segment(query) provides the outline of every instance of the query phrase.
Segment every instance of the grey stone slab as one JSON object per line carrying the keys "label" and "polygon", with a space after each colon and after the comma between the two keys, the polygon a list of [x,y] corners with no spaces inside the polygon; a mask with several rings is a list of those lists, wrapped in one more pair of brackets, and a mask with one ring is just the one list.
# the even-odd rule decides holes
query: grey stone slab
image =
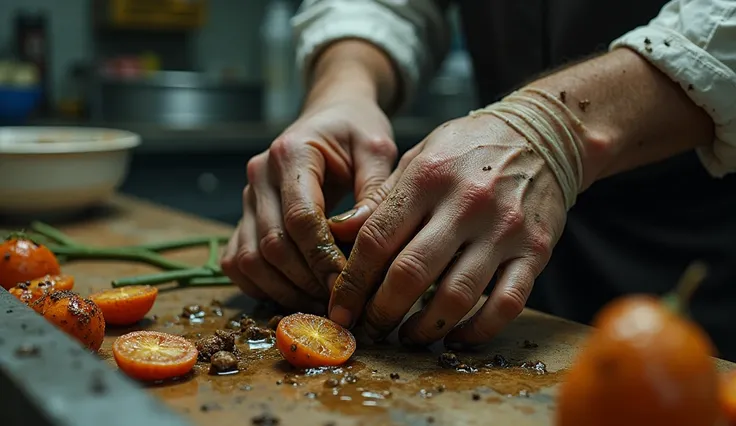
{"label": "grey stone slab", "polygon": [[97,356],[81,347],[77,342],[62,332],[4,290],[0,289],[0,424],[4,426],[26,425],[41,426],[187,426],[192,424],[180,417],[144,390],[140,385],[111,368]]}

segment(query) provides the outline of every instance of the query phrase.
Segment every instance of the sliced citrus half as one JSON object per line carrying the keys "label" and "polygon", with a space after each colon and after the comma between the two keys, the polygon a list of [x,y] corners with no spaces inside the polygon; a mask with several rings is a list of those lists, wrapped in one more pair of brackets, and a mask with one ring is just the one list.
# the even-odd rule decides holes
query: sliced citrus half
{"label": "sliced citrus half", "polygon": [[198,352],[194,344],[182,337],[166,333],[151,331],[136,331],[118,337],[113,344],[112,350],[114,358],[119,368],[130,377],[144,381],[152,381],[168,379],[185,375],[193,368],[197,361]]}
{"label": "sliced citrus half", "polygon": [[327,366],[336,366],[345,363],[352,355],[356,348],[355,339],[351,332],[334,322],[326,318],[309,314],[297,313],[284,317],[278,324],[276,332],[276,345],[282,355],[289,363],[298,368],[309,368]]}
{"label": "sliced citrus half", "polygon": [[143,319],[153,306],[158,294],[158,288],[147,285],[138,285],[104,290],[100,292],[92,294],[90,297],[101,309],[105,318],[106,323],[112,325],[128,325],[133,324]]}

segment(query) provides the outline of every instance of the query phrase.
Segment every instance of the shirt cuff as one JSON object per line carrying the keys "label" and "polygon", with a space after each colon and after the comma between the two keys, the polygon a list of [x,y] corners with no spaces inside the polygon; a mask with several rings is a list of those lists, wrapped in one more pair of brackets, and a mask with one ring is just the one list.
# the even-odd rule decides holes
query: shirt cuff
{"label": "shirt cuff", "polygon": [[398,69],[402,87],[401,106],[407,105],[416,92],[421,75],[422,66],[427,60],[426,53],[421,49],[422,44],[412,24],[406,21],[379,4],[370,2],[351,3],[345,2],[336,7],[314,8],[322,10],[309,10],[295,17],[292,22],[298,40],[297,49],[297,65],[304,79],[313,67],[314,62],[325,47],[335,41],[348,38],[362,39],[379,47],[390,57]]}
{"label": "shirt cuff", "polygon": [[654,24],[635,29],[610,43],[610,48],[627,47],[637,52],[673,80],[681,85],[687,95],[710,115],[715,124],[715,139],[712,145],[696,148],[697,153],[703,165],[712,176],[721,177],[736,171],[736,73],[710,54],[677,32]]}

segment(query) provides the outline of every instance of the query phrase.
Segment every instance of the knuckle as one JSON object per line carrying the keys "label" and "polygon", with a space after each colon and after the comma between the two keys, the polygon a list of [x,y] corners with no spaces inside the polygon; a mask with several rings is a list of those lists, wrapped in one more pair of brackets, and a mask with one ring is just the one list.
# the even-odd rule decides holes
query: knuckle
{"label": "knuckle", "polygon": [[449,175],[450,168],[448,167],[450,160],[442,156],[431,154],[423,154],[418,156],[412,161],[411,165],[415,168],[415,172],[419,174],[424,180],[428,181],[445,180],[443,179]]}
{"label": "knuckle", "polygon": [[525,216],[523,212],[520,208],[514,207],[508,207],[504,209],[503,208],[497,219],[499,224],[502,229],[509,232],[516,231],[520,229],[524,226],[525,220]]}
{"label": "knuckle", "polygon": [[263,153],[253,157],[249,159],[246,165],[247,177],[249,182],[257,180],[262,171],[263,168],[266,163],[265,153]]}
{"label": "knuckle", "polygon": [[396,324],[396,318],[383,306],[372,302],[366,313],[366,319],[368,323],[378,330],[382,332],[390,331]]}
{"label": "knuckle", "polygon": [[262,265],[263,260],[259,252],[255,251],[247,250],[243,249],[237,253],[236,258],[238,267],[243,274],[249,275],[248,272],[250,270],[260,268]]}
{"label": "knuckle", "polygon": [[466,272],[458,272],[448,284],[443,292],[442,297],[446,300],[448,304],[454,307],[456,306],[462,309],[469,309],[476,304],[476,288],[481,284],[473,276]]}
{"label": "knuckle", "polygon": [[527,239],[527,245],[529,250],[533,256],[540,256],[546,258],[551,252],[553,248],[555,242],[553,236],[546,232],[541,232],[530,235]]}
{"label": "knuckle", "polygon": [[390,139],[382,137],[374,137],[376,138],[371,138],[365,141],[365,148],[371,153],[377,156],[393,160],[398,156],[398,149],[395,143],[390,140]]}
{"label": "knuckle", "polygon": [[313,207],[304,203],[296,203],[286,208],[284,215],[284,223],[287,230],[290,234],[295,232],[301,234],[306,231],[313,230],[317,225],[315,211]]}
{"label": "knuckle", "polygon": [[391,274],[396,276],[398,282],[402,284],[398,287],[406,291],[411,292],[418,287],[426,287],[431,279],[430,274],[430,268],[425,257],[418,253],[411,251],[404,252],[396,259],[390,272]]}
{"label": "knuckle", "polygon": [[462,204],[465,210],[468,210],[468,213],[473,213],[474,210],[479,209],[485,210],[487,208],[495,201],[494,186],[493,180],[488,182],[468,182],[462,185],[461,190],[461,194]]}
{"label": "knuckle", "polygon": [[364,292],[356,280],[349,271],[345,270],[341,272],[336,281],[333,291],[336,300],[355,300],[363,296]]}
{"label": "knuckle", "polygon": [[277,161],[285,159],[293,155],[299,144],[296,139],[284,134],[282,134],[273,141],[268,150],[268,153],[270,157]]}
{"label": "knuckle", "polygon": [[526,294],[518,286],[508,286],[498,296],[498,310],[500,315],[507,320],[512,320],[522,313],[526,303]]}
{"label": "knuckle", "polygon": [[286,250],[286,244],[284,240],[284,235],[283,231],[277,228],[275,228],[268,231],[259,241],[259,248],[261,252],[266,259],[278,259]]}
{"label": "knuckle", "polygon": [[391,236],[386,226],[383,226],[383,221],[376,216],[373,216],[367,220],[361,228],[356,239],[356,245],[365,246],[371,252],[388,247]]}

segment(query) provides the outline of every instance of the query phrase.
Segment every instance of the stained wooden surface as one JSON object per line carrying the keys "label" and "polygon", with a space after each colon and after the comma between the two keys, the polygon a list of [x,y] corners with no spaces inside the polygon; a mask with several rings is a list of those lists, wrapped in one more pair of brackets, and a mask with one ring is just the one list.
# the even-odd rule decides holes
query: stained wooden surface
{"label": "stained wooden surface", "polygon": [[[402,349],[393,339],[379,346],[360,346],[352,362],[339,371],[294,372],[284,363],[274,348],[250,349],[248,341],[239,343],[246,370],[231,376],[208,375],[206,364],[198,365],[191,376],[177,382],[143,387],[198,424],[275,424],[258,422],[270,416],[278,418],[281,425],[485,424],[541,425],[550,425],[554,408],[555,385],[559,383],[586,334],[587,327],[531,311],[527,311],[482,353],[459,354],[461,359],[485,360],[500,355],[511,362],[542,361],[548,372],[543,375],[532,369],[512,368],[494,368],[465,373],[439,368],[437,361],[441,348],[420,352]],[[116,246],[215,234],[230,235],[230,228],[126,197],[116,197],[105,211],[94,217],[59,227],[81,242],[102,246]],[[139,326],[125,329],[109,328],[101,353],[115,369],[109,348],[116,336],[135,329],[154,329],[193,337],[209,334],[226,323],[228,317],[253,310],[255,304],[232,287],[163,290],[152,312]],[[131,263],[86,261],[65,264],[65,271],[77,277],[76,291],[84,295],[109,286],[112,279],[156,271],[149,267]],[[200,303],[208,312],[203,324],[193,324],[179,316],[183,306]],[[196,264],[204,263],[207,255],[203,248],[174,252],[171,257]],[[329,378],[342,379],[347,374],[357,376],[357,382],[331,388],[324,385]],[[213,299],[221,301],[224,309],[221,318],[209,306]],[[732,364],[719,361],[719,368],[730,369]]]}

